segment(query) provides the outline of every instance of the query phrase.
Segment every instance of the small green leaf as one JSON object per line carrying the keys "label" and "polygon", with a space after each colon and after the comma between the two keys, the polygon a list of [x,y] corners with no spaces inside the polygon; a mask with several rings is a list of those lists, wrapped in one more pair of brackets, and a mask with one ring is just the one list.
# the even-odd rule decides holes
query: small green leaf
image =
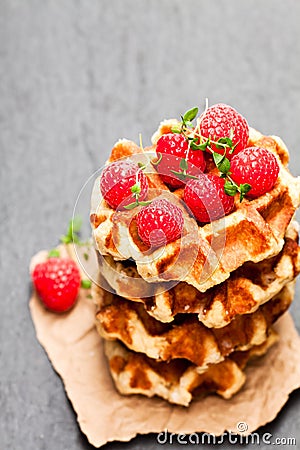
{"label": "small green leaf", "polygon": [[198,107],[195,107],[185,112],[184,117],[183,115],[182,120],[186,125],[188,121],[189,122],[190,122],[194,120],[198,113]]}
{"label": "small green leaf", "polygon": [[185,178],[194,179],[200,179],[198,178],[200,177],[196,176],[190,174],[186,174],[185,177]]}
{"label": "small green leaf", "polygon": [[127,210],[131,210],[135,208],[137,205],[138,207],[138,203],[137,201],[132,203],[131,203],[123,207]]}
{"label": "small green leaf", "polygon": [[61,236],[60,241],[66,244],[68,244],[73,242],[76,243],[80,243],[80,239],[78,234],[80,231],[82,224],[82,218],[78,216],[76,216],[72,221],[72,218],[69,222],[67,231],[66,235]]}
{"label": "small green leaf", "polygon": [[93,298],[91,294],[88,294],[86,297],[86,298],[91,299]]}
{"label": "small green leaf", "polygon": [[50,250],[48,254],[48,258],[56,257],[60,257],[60,253],[58,249],[54,249]]}
{"label": "small green leaf", "polygon": [[231,196],[235,196],[237,192],[238,189],[236,185],[232,184],[230,181],[226,181],[224,185],[224,190],[227,195]]}
{"label": "small green leaf", "polygon": [[134,184],[131,188],[131,191],[133,194],[138,196],[140,194],[141,190],[141,188],[140,183],[138,183]]}
{"label": "small green leaf", "polygon": [[229,154],[233,154],[235,150],[235,149],[238,144],[236,144],[229,150]]}
{"label": "small green leaf", "polygon": [[87,261],[89,258],[89,254],[85,252],[83,255],[85,260]]}
{"label": "small green leaf", "polygon": [[70,223],[72,227],[73,231],[73,233],[77,233],[80,232],[82,226],[82,222],[83,222],[81,217],[77,216],[72,220],[71,219]]}
{"label": "small green leaf", "polygon": [[68,235],[64,235],[60,237],[60,241],[63,243],[68,244],[72,242],[72,237]]}
{"label": "small green leaf", "polygon": [[250,190],[252,186],[250,184],[246,183],[245,184],[241,184],[240,186],[241,192],[244,192],[242,193],[247,194]]}
{"label": "small green leaf", "polygon": [[171,128],[171,132],[176,134],[180,134],[182,130],[181,127],[182,126],[176,126],[175,128],[175,126]]}
{"label": "small green leaf", "polygon": [[229,172],[230,168],[230,163],[228,159],[226,158],[224,158],[222,162],[218,165],[218,168],[222,173],[227,174]]}
{"label": "small green leaf", "polygon": [[220,171],[221,172],[227,175],[230,169],[230,161],[224,156],[226,155],[221,155],[216,152],[213,153],[213,158],[215,163],[217,167]]}
{"label": "small green leaf", "polygon": [[92,284],[90,280],[88,279],[82,279],[81,282],[81,287],[85,289],[89,289],[91,288],[91,284]]}
{"label": "small green leaf", "polygon": [[227,148],[231,148],[233,147],[233,143],[231,139],[229,138],[220,138],[215,144],[216,148],[221,149]]}
{"label": "small green leaf", "polygon": [[138,167],[142,170],[144,170],[146,167],[146,165],[140,162],[138,162]]}
{"label": "small green leaf", "polygon": [[141,206],[147,206],[152,203],[151,199],[150,201],[141,201],[137,203]]}
{"label": "small green leaf", "polygon": [[216,166],[221,163],[225,156],[220,154],[216,152],[213,152],[213,158]]}
{"label": "small green leaf", "polygon": [[180,163],[179,167],[184,171],[186,171],[188,168],[188,164],[185,158],[182,158],[180,162]]}
{"label": "small green leaf", "polygon": [[172,170],[169,171],[174,174],[177,178],[181,180],[185,180],[187,176],[187,175],[182,172],[179,172]]}
{"label": "small green leaf", "polygon": [[240,201],[241,203],[244,197],[251,189],[251,185],[247,183],[243,184],[242,183],[239,187],[240,197]]}
{"label": "small green leaf", "polygon": [[193,150],[200,150],[205,151],[208,146],[208,143],[209,141],[204,142],[206,143],[200,144],[196,144],[195,141],[192,141],[190,145],[190,148]]}

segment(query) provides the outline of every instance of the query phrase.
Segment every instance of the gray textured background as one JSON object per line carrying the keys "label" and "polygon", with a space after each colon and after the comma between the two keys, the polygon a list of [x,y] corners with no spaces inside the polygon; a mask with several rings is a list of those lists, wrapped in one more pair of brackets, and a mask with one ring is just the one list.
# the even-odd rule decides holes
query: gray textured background
{"label": "gray textured background", "polygon": [[[37,450],[88,449],[89,445],[77,427],[75,414],[64,393],[62,384],[36,340],[28,309],[30,290],[28,263],[31,255],[40,249],[54,246],[70,218],[78,191],[91,173],[102,165],[114,142],[121,136],[137,140],[140,132],[146,145],[161,118],[176,116],[195,104],[203,108],[206,96],[211,104],[221,101],[231,104],[247,117],[250,124],[267,134],[279,134],[290,148],[293,174],[300,174],[300,159],[298,147],[300,140],[300,50],[300,3],[296,0],[247,0],[181,1],[177,0],[51,1],[0,1],[0,107],[1,195],[0,230],[1,247],[0,382],[0,450]],[[277,437],[298,437],[298,449],[300,444],[300,394],[297,390],[275,421],[261,430],[271,432]],[[109,443],[106,449],[155,449],[155,435],[138,438],[128,444]],[[300,331],[299,284],[298,297],[292,311]]]}

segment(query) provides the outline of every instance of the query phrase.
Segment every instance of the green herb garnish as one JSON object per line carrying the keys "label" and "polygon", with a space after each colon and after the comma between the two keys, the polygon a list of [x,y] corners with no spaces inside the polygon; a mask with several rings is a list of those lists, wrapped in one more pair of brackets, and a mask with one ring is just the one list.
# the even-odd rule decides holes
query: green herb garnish
{"label": "green herb garnish", "polygon": [[[180,167],[181,171],[169,170],[181,180],[188,178],[199,178],[188,174],[188,155],[190,150],[195,151],[204,151],[209,150],[213,157],[214,162],[221,174],[221,178],[227,179],[224,185],[224,190],[227,195],[234,196],[238,191],[240,194],[240,203],[251,188],[251,185],[246,183],[244,184],[238,185],[230,178],[230,161],[226,156],[226,151],[231,155],[234,151],[237,144],[233,144],[234,131],[232,128],[230,131],[229,137],[222,137],[215,140],[211,138],[204,138],[200,132],[200,121],[198,120],[195,128],[193,128],[192,122],[196,117],[198,113],[198,108],[194,107],[181,116],[181,122],[170,130],[174,133],[179,133],[184,135],[189,144],[189,149],[186,158],[181,159]],[[224,153],[220,154],[212,149],[212,145],[213,147],[224,151]]]}
{"label": "green herb garnish", "polygon": [[92,284],[90,280],[88,279],[82,279],[81,282],[81,287],[85,289],[90,289]]}

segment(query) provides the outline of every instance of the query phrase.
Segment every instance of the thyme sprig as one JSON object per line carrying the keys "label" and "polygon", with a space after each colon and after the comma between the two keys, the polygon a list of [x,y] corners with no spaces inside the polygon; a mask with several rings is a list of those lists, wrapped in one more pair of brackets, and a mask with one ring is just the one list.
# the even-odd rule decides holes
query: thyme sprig
{"label": "thyme sprig", "polygon": [[141,185],[139,180],[138,179],[138,172],[140,171],[137,171],[137,176],[136,174],[137,180],[136,182],[131,188],[132,195],[135,200],[135,201],[123,207],[128,210],[129,210],[133,209],[138,206],[146,206],[150,204],[152,202],[150,201],[140,201],[139,199],[141,192]]}
{"label": "thyme sprig", "polygon": [[66,244],[73,243],[83,245],[86,243],[82,242],[80,238],[80,232],[82,225],[82,218],[79,216],[77,216],[72,219],[69,222],[66,234],[62,236],[61,236],[60,240],[61,242]]}
{"label": "thyme sprig", "polygon": [[244,197],[251,189],[251,185],[247,183],[242,184],[238,185],[234,181],[230,176],[231,175],[230,168],[230,163],[229,159],[225,156],[226,152],[222,155],[216,152],[213,152],[213,159],[218,169],[221,173],[221,178],[225,178],[224,190],[227,195],[234,196],[239,192],[240,196],[240,201],[241,203]]}
{"label": "thyme sprig", "polygon": [[[225,178],[224,190],[227,195],[234,196],[239,192],[240,194],[240,202],[242,202],[243,198],[251,189],[251,185],[247,183],[237,185],[230,176],[230,162],[225,153],[233,154],[237,144],[233,144],[234,130],[231,128],[229,137],[222,137],[218,139],[206,138],[201,135],[200,127],[202,116],[198,117],[196,122],[196,126],[193,128],[193,121],[197,116],[199,108],[195,107],[189,110],[183,115],[181,115],[181,122],[170,130],[174,133],[179,133],[184,135],[190,145],[186,157],[180,163],[181,172],[170,171],[180,179],[191,178],[198,178],[187,174],[188,164],[188,156],[189,150],[196,151],[198,150],[203,151],[209,150],[213,156],[213,160],[216,166],[221,173],[221,178]],[[223,155],[213,150],[212,146],[219,150],[224,150]]]}
{"label": "thyme sprig", "polygon": [[[138,206],[145,206],[149,205],[152,201],[141,201],[139,200],[141,193],[141,184],[139,179],[139,175],[142,171],[146,169],[147,165],[141,162],[138,162],[139,169],[137,170],[135,183],[131,188],[132,196],[135,200],[135,201],[123,207],[126,208],[124,209],[131,210]],[[139,134],[140,147],[142,151],[143,153],[144,151],[142,140],[142,136],[143,135]]]}

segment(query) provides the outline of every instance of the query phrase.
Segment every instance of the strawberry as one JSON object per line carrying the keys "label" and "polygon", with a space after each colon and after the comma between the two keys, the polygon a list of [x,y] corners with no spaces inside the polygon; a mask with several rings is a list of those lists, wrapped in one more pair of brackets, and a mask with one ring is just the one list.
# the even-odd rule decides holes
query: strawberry
{"label": "strawberry", "polygon": [[79,292],[81,277],[77,266],[74,261],[68,258],[50,257],[49,259],[36,265],[32,274],[32,279],[37,292],[44,305],[50,310],[56,312],[64,312],[70,309],[75,303]]}
{"label": "strawberry", "polygon": [[172,171],[178,172],[182,172],[181,170],[180,163],[182,159],[186,159],[188,167],[186,171],[187,174],[197,176],[205,170],[205,161],[202,150],[189,150],[188,142],[186,138],[181,134],[168,133],[162,135],[157,142],[156,150],[158,161],[161,153],[161,160],[157,165],[157,170],[160,175],[163,182],[172,188],[178,188],[184,186],[185,183],[178,178]]}
{"label": "strawberry", "polygon": [[103,196],[107,203],[114,209],[122,209],[129,204],[138,199],[142,200],[147,196],[148,190],[148,183],[147,178],[138,165],[131,161],[125,160],[120,160],[112,163],[105,167],[102,173],[100,181],[100,189]]}
{"label": "strawberry", "polygon": [[235,183],[239,184],[246,183],[250,184],[251,188],[247,195],[252,198],[260,196],[271,190],[276,182],[279,174],[279,165],[274,155],[267,149],[260,147],[248,147],[236,155],[232,158],[230,167],[231,177]]}
{"label": "strawberry", "polygon": [[230,159],[234,153],[235,155],[247,146],[249,135],[249,128],[246,119],[232,107],[228,105],[220,103],[210,107],[201,115],[200,132],[202,137],[211,139],[215,143],[210,143],[210,148],[214,151],[223,155],[224,153],[224,148],[216,145],[217,140],[227,138],[231,139],[234,148],[234,152],[230,153],[231,147],[226,147],[226,157]]}
{"label": "strawberry", "polygon": [[186,185],[184,191],[184,201],[190,209],[197,221],[207,223],[220,218],[232,211],[234,204],[234,198],[225,193],[224,188],[225,181],[224,179],[212,174],[203,174],[198,180],[194,179],[189,180]]}
{"label": "strawberry", "polygon": [[158,199],[153,201],[150,205],[144,207],[137,213],[137,221],[138,233],[143,242],[144,242],[150,246],[157,247],[164,245],[179,238],[182,232],[184,223],[183,214],[180,208],[165,199]]}

